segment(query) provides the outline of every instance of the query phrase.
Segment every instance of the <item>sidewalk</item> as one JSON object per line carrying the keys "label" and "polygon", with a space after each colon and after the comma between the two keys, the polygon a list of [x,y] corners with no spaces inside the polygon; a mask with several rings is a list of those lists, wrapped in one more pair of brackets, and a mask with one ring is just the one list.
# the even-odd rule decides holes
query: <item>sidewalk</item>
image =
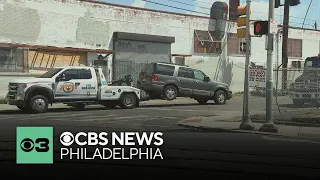
{"label": "sidewalk", "polygon": [[266,135],[271,135],[291,137],[309,138],[313,138],[320,139],[320,127],[314,127],[296,126],[292,126],[276,124],[279,130],[279,133],[274,133],[260,132],[259,130],[263,123],[253,123],[256,129],[252,131],[242,130],[239,129],[241,122],[241,116],[230,113],[227,115],[220,116],[200,117],[194,117],[183,120],[178,122],[178,126],[179,125],[192,128],[204,129],[203,130],[219,132],[219,131],[224,132],[237,132],[250,133]]}

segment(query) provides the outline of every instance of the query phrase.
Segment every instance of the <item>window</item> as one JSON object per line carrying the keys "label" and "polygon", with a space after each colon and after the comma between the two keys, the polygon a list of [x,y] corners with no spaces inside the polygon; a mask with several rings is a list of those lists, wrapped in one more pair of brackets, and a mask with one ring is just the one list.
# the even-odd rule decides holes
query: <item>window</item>
{"label": "window", "polygon": [[174,66],[169,65],[157,64],[156,68],[156,72],[154,73],[164,75],[173,76],[175,68]]}
{"label": "window", "polygon": [[221,42],[218,41],[214,36],[214,32],[212,31],[207,31],[195,30],[194,33],[194,52],[197,53],[210,53],[208,54],[217,53],[221,54]]}
{"label": "window", "polygon": [[195,69],[194,74],[195,79],[200,80],[204,80],[205,75],[206,76],[202,71],[196,70]]}
{"label": "window", "polygon": [[289,37],[288,42],[287,48],[288,52],[286,53],[288,53],[288,57],[302,57],[302,40],[300,39],[290,39]]}
{"label": "window", "polygon": [[227,45],[228,55],[245,55],[246,51],[246,43],[244,38],[238,38],[235,33],[230,33],[228,34]]}
{"label": "window", "polygon": [[181,65],[185,65],[185,57],[175,57],[175,64]]}
{"label": "window", "polygon": [[77,69],[69,69],[65,71],[64,72],[65,78],[66,80],[81,79],[80,75],[79,74]]}
{"label": "window", "polygon": [[301,68],[301,61],[292,61],[291,66],[293,68]]}
{"label": "window", "polygon": [[61,68],[54,68],[48,71],[39,77],[42,78],[51,78],[63,69]]}
{"label": "window", "polygon": [[80,70],[81,75],[81,79],[91,79],[92,77],[91,71],[88,69],[84,69]]}
{"label": "window", "polygon": [[192,69],[180,67],[178,72],[178,76],[181,77],[188,78],[192,78],[193,80],[194,76],[194,71]]}

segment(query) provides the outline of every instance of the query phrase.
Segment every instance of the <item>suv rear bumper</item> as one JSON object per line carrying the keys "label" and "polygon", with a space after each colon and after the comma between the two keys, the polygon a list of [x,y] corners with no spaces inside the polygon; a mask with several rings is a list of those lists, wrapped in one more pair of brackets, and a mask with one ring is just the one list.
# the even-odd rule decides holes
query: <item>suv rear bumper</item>
{"label": "suv rear bumper", "polygon": [[231,100],[229,99],[233,98],[233,94],[231,90],[228,90],[227,93],[227,100]]}
{"label": "suv rear bumper", "polygon": [[150,94],[150,93],[154,94],[157,93],[155,94],[161,93],[162,95],[163,91],[164,85],[160,85],[152,83],[150,84],[142,84],[138,83],[137,86],[137,88],[143,90],[148,93]]}

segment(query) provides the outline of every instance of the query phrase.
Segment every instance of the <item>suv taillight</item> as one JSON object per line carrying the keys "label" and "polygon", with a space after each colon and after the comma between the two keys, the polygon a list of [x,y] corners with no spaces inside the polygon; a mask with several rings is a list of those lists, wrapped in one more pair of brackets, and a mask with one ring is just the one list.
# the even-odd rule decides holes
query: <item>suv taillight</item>
{"label": "suv taillight", "polygon": [[156,75],[152,75],[152,81],[156,81],[154,82],[158,81],[158,76]]}

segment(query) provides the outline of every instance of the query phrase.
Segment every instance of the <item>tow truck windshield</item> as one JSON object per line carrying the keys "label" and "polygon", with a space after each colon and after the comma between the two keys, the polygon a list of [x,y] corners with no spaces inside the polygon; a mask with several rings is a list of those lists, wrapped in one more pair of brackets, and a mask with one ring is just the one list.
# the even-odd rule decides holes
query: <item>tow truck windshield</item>
{"label": "tow truck windshield", "polygon": [[50,70],[45,73],[38,78],[51,78],[63,69],[61,68],[54,68]]}

